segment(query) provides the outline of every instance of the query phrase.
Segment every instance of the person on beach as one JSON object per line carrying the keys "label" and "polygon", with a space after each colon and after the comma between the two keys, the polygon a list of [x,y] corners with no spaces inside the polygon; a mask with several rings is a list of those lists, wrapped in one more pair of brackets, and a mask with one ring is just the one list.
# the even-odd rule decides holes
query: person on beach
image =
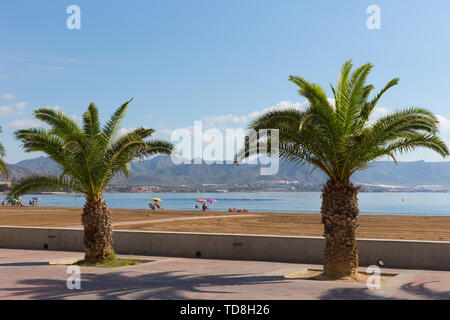
{"label": "person on beach", "polygon": [[155,210],[156,209],[154,204],[153,203],[149,203],[149,206],[151,210]]}

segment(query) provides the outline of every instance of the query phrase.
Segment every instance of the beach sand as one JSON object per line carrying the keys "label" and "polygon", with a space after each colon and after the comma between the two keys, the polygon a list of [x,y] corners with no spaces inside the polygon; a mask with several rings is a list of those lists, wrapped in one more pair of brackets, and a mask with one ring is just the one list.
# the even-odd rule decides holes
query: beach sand
{"label": "beach sand", "polygon": [[[323,230],[320,214],[302,213],[252,212],[248,214],[221,212],[209,212],[173,210],[159,211],[124,209],[113,209],[113,216],[114,230],[140,230],[194,232],[279,235],[298,236],[322,236]],[[360,215],[360,227],[357,233],[357,238],[397,239],[443,241],[450,241],[450,217],[440,216],[375,215]],[[7,226],[70,227],[81,227],[81,209],[48,207],[32,208],[0,207],[0,226]]]}

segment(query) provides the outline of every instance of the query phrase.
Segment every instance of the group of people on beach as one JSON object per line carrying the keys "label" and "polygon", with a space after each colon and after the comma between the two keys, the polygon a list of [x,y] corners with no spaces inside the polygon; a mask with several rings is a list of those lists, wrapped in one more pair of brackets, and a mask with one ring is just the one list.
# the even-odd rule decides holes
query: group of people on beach
{"label": "group of people on beach", "polygon": [[11,199],[7,200],[1,200],[0,198],[0,206],[9,206],[7,205],[14,206],[23,207],[25,206],[22,201],[16,199],[12,200]]}
{"label": "group of people on beach", "polygon": [[247,213],[249,212],[247,208],[246,210],[245,208],[241,210],[242,209],[230,208],[229,207],[228,212],[233,213]]}
{"label": "group of people on beach", "polygon": [[150,209],[153,210],[164,210],[164,208],[162,208],[160,204],[156,201],[154,203],[150,202],[149,205]]}
{"label": "group of people on beach", "polygon": [[[159,201],[162,201],[161,200],[157,201],[151,202],[148,204],[151,210],[164,210],[160,204]],[[247,213],[249,212],[247,208],[242,209],[230,208],[229,207],[228,212],[233,213]],[[210,209],[204,201],[201,206],[199,205],[195,205],[196,210],[197,209],[201,209],[202,212],[205,212]],[[157,200],[159,199],[154,199]]]}
{"label": "group of people on beach", "polygon": [[[202,208],[200,209],[204,212],[210,209],[206,204],[207,203],[203,203],[201,207]],[[195,208],[198,209],[200,208],[198,205],[195,205]]]}
{"label": "group of people on beach", "polygon": [[29,201],[29,205],[34,207],[37,206],[38,206],[38,200],[36,199],[32,199]]}

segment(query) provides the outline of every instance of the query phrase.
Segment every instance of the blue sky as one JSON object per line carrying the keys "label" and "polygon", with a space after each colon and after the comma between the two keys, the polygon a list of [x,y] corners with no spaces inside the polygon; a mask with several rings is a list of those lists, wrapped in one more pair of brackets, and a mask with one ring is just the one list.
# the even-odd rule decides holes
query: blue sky
{"label": "blue sky", "polygon": [[[448,25],[450,6],[449,0],[417,1],[406,0],[388,1],[365,0],[279,1],[245,0],[123,1],[40,1],[17,0],[0,3],[0,124],[4,130],[0,138],[7,151],[6,162],[13,163],[38,154],[23,154],[12,134],[17,128],[32,125],[32,110],[45,106],[56,107],[78,118],[91,102],[96,102],[104,119],[122,103],[134,96],[134,100],[123,124],[125,128],[144,126],[160,130],[160,137],[170,136],[170,130],[191,127],[195,121],[207,118],[211,125],[226,127],[246,127],[250,115],[283,102],[301,105],[305,100],[297,94],[295,86],[286,80],[290,74],[297,74],[322,85],[330,96],[329,83],[335,82],[341,65],[350,57],[356,66],[369,61],[376,64],[369,81],[379,88],[394,77],[400,77],[400,85],[391,90],[379,104],[381,112],[412,106],[420,106],[430,109],[442,119],[441,135],[450,143],[450,63],[450,29]],[[66,8],[73,3],[81,8],[81,30],[69,30],[66,26]],[[366,8],[373,3],[381,8],[381,30],[368,30]],[[419,151],[399,158],[405,160],[443,161],[429,151]]]}

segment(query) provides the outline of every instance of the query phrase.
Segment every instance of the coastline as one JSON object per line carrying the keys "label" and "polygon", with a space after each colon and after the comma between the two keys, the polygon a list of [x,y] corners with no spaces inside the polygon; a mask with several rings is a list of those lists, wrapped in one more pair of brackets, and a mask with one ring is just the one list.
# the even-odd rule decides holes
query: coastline
{"label": "coastline", "polygon": [[[240,192],[251,193],[298,193],[321,192],[321,186],[317,186],[317,188],[309,190],[310,189],[300,190],[292,190],[286,189],[280,190],[276,189],[258,190],[245,189],[233,190],[210,190],[198,192],[198,193],[202,193],[223,194]],[[450,193],[450,188],[434,189],[419,189],[415,188],[413,189],[409,188],[401,189],[368,189],[362,188],[358,193]],[[104,194],[146,194],[173,193],[178,193],[183,194],[194,193],[196,192],[182,190],[168,189],[164,191],[156,191],[152,192],[142,191],[128,191],[124,192],[118,191],[105,191]],[[38,195],[52,194],[57,195],[74,195],[77,193],[71,192],[56,192],[48,191],[50,192],[41,191],[39,192],[33,192],[33,194]],[[0,192],[0,195],[7,195],[9,192]]]}

